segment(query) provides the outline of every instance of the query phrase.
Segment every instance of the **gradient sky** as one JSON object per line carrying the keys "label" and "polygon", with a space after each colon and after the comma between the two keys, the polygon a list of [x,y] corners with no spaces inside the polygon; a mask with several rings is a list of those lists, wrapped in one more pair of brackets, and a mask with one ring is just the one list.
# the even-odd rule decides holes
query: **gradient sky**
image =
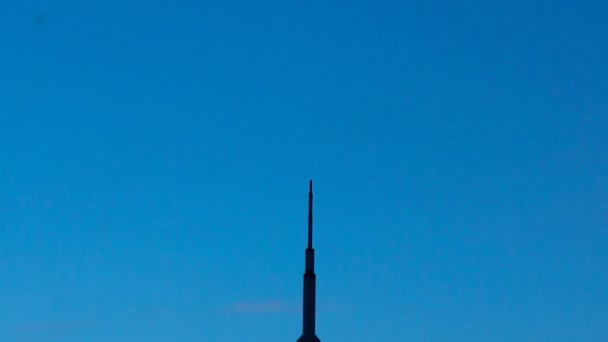
{"label": "gradient sky", "polygon": [[0,1],[0,341],[145,341],[295,341],[301,333],[301,299],[305,249],[308,179],[314,179],[318,293],[317,333],[323,341],[607,341],[608,329],[608,1],[330,1],[284,2],[159,0],[51,1]]}

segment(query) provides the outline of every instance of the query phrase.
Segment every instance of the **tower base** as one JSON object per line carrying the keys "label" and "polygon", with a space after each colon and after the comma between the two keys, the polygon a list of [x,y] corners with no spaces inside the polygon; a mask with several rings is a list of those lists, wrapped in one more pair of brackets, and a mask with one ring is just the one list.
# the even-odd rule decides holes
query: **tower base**
{"label": "tower base", "polygon": [[320,339],[315,335],[310,336],[306,336],[302,335],[297,341],[298,342],[320,342]]}

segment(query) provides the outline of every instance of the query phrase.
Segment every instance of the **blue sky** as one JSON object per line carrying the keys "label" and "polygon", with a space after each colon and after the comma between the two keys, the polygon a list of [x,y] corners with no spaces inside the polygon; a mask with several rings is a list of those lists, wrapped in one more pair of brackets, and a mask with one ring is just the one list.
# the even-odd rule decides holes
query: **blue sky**
{"label": "blue sky", "polygon": [[323,341],[607,341],[608,247],[608,3],[601,1],[478,1],[460,2],[350,1],[268,2],[210,1],[25,1],[0,2],[0,319],[0,341],[295,341],[301,332],[300,307],[304,261],[308,180],[314,178],[318,292],[317,331]]}

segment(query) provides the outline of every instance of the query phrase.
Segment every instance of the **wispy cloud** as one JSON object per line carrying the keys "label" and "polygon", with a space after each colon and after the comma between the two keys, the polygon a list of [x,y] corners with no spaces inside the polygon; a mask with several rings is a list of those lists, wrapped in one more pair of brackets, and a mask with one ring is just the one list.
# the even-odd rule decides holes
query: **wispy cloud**
{"label": "wispy cloud", "polygon": [[292,305],[279,300],[267,300],[265,301],[244,301],[231,304],[224,307],[222,311],[227,313],[246,314],[259,314],[282,313],[292,313],[299,312],[299,307],[296,305]]}
{"label": "wispy cloud", "polygon": [[62,338],[68,335],[93,324],[93,322],[73,320],[65,320],[63,321],[56,321],[36,322],[24,323],[13,327],[13,334],[22,338],[46,338],[44,339],[53,338]]}

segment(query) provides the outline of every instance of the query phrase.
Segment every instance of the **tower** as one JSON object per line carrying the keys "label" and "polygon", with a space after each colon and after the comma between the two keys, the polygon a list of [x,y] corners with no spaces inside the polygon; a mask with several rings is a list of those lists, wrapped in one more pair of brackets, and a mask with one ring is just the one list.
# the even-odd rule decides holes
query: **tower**
{"label": "tower", "polygon": [[303,333],[297,342],[320,342],[320,339],[316,335],[315,331],[316,309],[316,276],[314,272],[314,260],[313,237],[313,192],[312,179],[309,184],[308,233],[308,245],[305,254],[305,268],[303,290]]}

